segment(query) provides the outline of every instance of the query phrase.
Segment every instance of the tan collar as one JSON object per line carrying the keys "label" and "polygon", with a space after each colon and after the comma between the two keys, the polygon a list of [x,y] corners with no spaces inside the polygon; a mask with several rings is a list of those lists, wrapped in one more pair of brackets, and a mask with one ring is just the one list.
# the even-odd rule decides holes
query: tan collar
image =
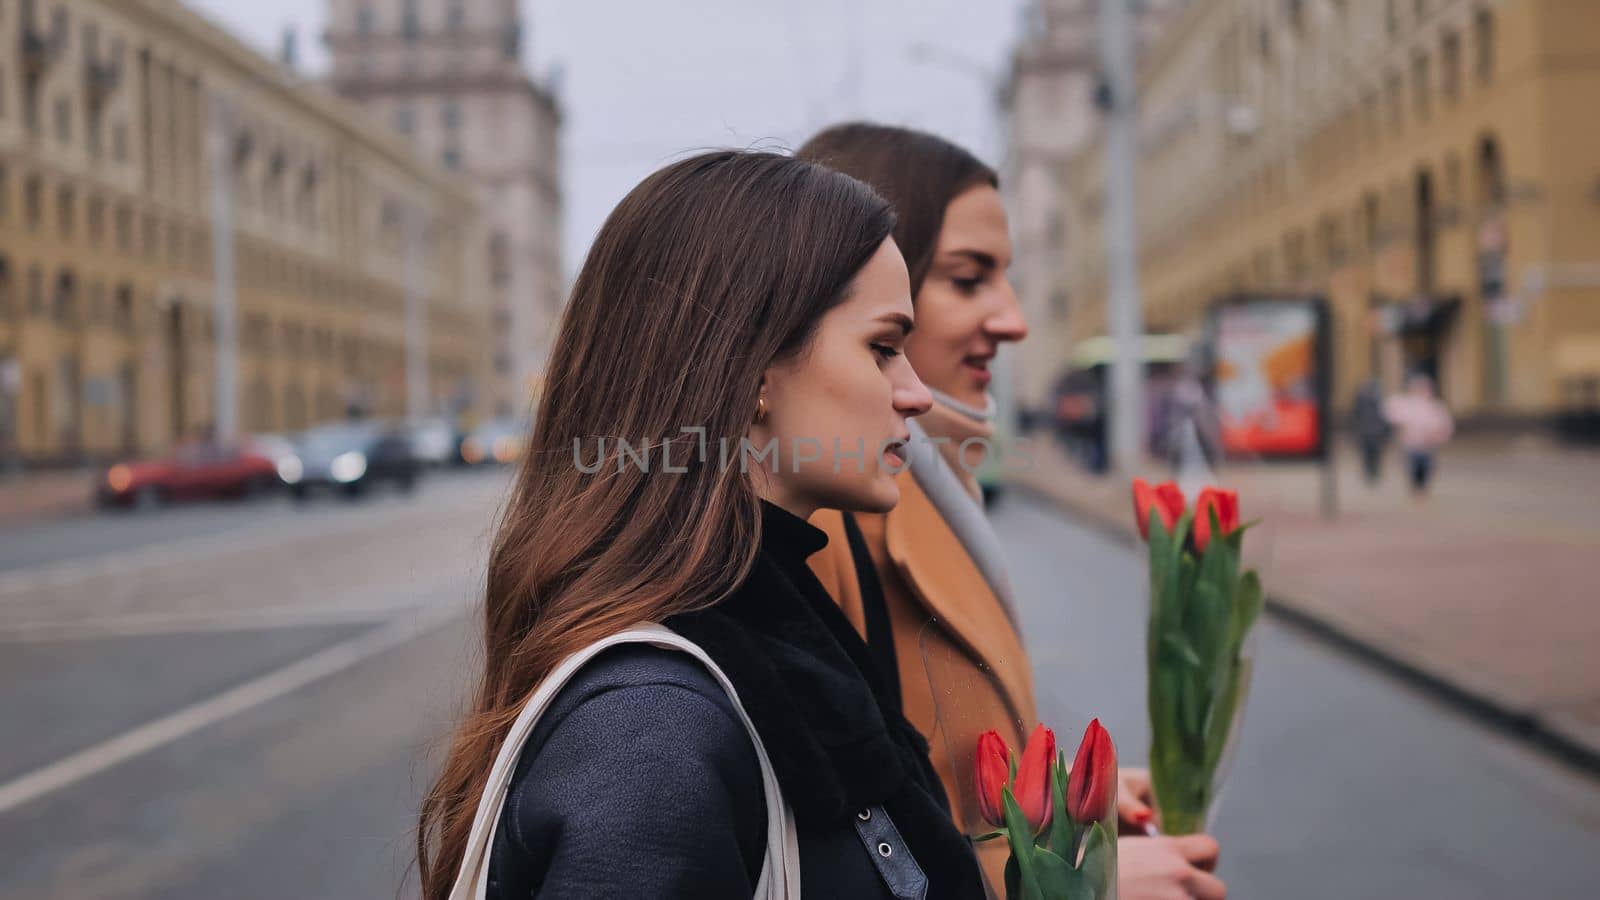
{"label": "tan collar", "polygon": [[908,471],[896,476],[902,499],[886,516],[885,527],[888,555],[922,604],[938,619],[955,641],[973,655],[998,683],[1014,716],[1021,719],[1033,714],[1033,691],[1029,659],[1000,599],[995,595],[962,543]]}

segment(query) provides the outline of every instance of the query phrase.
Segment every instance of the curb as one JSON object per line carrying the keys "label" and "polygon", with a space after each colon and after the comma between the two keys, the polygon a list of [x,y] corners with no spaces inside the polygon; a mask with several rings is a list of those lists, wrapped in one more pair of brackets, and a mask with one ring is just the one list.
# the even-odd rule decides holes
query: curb
{"label": "curb", "polygon": [[[1280,592],[1270,592],[1266,598],[1266,610],[1273,618],[1370,666],[1462,714],[1533,747],[1583,773],[1600,777],[1600,747],[1551,726],[1540,716],[1467,687],[1415,663],[1285,598]],[[1026,481],[1008,481],[1006,487],[1065,513],[1079,524],[1130,548],[1138,543],[1133,530],[1111,520],[1088,504],[1078,503]]]}

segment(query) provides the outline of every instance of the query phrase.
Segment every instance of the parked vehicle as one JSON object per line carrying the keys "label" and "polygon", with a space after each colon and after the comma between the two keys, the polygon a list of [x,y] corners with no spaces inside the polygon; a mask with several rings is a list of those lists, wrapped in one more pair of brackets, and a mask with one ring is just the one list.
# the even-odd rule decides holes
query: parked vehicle
{"label": "parked vehicle", "polygon": [[412,451],[420,463],[427,466],[440,467],[457,462],[459,445],[465,436],[448,420],[439,418],[419,421],[409,428]]}
{"label": "parked vehicle", "polygon": [[333,489],[352,497],[361,495],[376,484],[387,482],[404,491],[411,491],[420,476],[421,466],[413,452],[410,435],[402,428],[375,422],[348,422],[320,426],[303,433],[296,442],[296,455],[279,462],[278,474],[296,499],[305,499],[318,489]]}
{"label": "parked vehicle", "polygon": [[498,418],[484,423],[471,431],[461,444],[460,454],[463,461],[469,465],[497,463],[508,464],[516,462],[525,450],[530,430],[529,424],[523,420],[512,418]]}
{"label": "parked vehicle", "polygon": [[255,451],[271,459],[276,467],[280,461],[296,455],[295,445],[292,439],[283,435],[266,433],[249,435],[248,441]]}
{"label": "parked vehicle", "polygon": [[250,496],[270,491],[277,483],[274,461],[267,451],[248,438],[235,444],[196,442],[182,445],[167,456],[147,459],[119,461],[97,475],[96,496],[100,506],[148,509],[176,501]]}

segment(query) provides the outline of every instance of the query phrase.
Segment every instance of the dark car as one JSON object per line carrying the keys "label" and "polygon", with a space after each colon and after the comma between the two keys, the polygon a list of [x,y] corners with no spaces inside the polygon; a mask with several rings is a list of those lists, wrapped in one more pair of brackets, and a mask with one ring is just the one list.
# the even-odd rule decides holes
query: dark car
{"label": "dark car", "polygon": [[173,501],[251,496],[272,489],[277,482],[273,458],[248,440],[230,444],[198,442],[181,446],[165,457],[122,461],[110,466],[97,476],[95,497],[103,507],[131,507],[148,509]]}
{"label": "dark car", "polygon": [[304,499],[317,489],[333,489],[350,496],[358,496],[377,484],[387,482],[405,491],[411,490],[420,476],[421,466],[413,451],[411,436],[404,429],[379,423],[356,422],[325,425],[304,432],[295,442],[295,456],[278,461],[278,474],[297,499]]}

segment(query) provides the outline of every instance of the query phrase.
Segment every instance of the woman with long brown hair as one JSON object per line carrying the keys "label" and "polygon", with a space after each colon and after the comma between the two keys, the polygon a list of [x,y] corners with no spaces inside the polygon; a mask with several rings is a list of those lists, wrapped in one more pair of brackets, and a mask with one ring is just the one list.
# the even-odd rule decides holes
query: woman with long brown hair
{"label": "woman with long brown hair", "polygon": [[[945,784],[957,823],[970,832],[982,828],[969,775],[979,732],[996,728],[1017,749],[1038,720],[1030,661],[1015,621],[1001,544],[985,516],[976,474],[993,431],[989,365],[1002,344],[1025,339],[1028,325],[1006,274],[1013,253],[996,173],[966,150],[929,133],[867,123],[851,123],[828,128],[806,143],[796,154],[861,179],[890,201],[898,215],[894,236],[908,264],[918,324],[905,352],[935,398],[929,413],[914,421],[908,468],[898,476],[902,501],[888,513],[854,514],[825,509],[811,519],[831,537],[827,551],[811,558],[811,566],[867,640],[879,671],[893,683],[907,718],[931,738],[933,763]],[[1215,865],[1217,846],[1209,836],[1162,838],[1128,836],[1119,843],[1119,883],[1121,900],[1222,896],[1223,884],[1207,871]],[[1124,770],[1119,807],[1125,825],[1142,825],[1152,813],[1141,797],[1149,788],[1143,770]],[[979,855],[993,883],[999,885],[1008,850],[1002,840],[979,845]]]}
{"label": "woman with long brown hair", "polygon": [[437,781],[422,805],[418,850],[424,897],[738,898],[791,896],[981,898],[981,881],[971,848],[952,825],[924,743],[869,678],[865,645],[805,564],[828,540],[805,519],[822,506],[882,512],[899,498],[894,477],[908,418],[926,410],[930,398],[900,351],[913,324],[908,274],[892,237],[893,215],[884,201],[855,179],[788,156],[730,151],[704,154],[666,166],[626,196],[596,236],[565,311],[529,447],[493,542],[484,601],[484,672]]}

